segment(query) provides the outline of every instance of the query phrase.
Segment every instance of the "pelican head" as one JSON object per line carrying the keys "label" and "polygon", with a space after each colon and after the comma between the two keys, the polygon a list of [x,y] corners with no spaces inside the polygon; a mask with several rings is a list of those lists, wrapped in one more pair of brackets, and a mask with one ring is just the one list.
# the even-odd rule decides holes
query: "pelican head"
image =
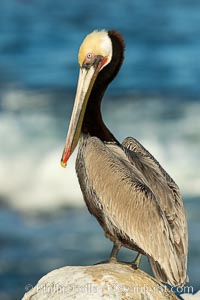
{"label": "pelican head", "polygon": [[112,42],[107,31],[104,30],[100,31],[95,31],[88,35],[86,37],[83,41],[79,51],[78,58],[80,69],[78,82],[74,105],[70,123],[65,146],[62,157],[61,161],[61,165],[65,167],[70,156],[73,152],[78,142],[80,135],[85,112],[90,94],[92,90],[93,86],[98,75],[105,66],[109,64],[112,58],[113,51],[112,46]]}

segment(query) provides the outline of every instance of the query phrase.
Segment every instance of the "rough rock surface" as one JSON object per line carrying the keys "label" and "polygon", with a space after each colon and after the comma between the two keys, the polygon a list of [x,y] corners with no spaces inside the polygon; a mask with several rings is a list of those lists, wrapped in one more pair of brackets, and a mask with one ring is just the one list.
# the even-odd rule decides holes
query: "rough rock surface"
{"label": "rough rock surface", "polygon": [[178,298],[163,285],[158,282],[147,274],[139,269],[135,270],[129,265],[121,263],[111,263],[107,264],[101,264],[90,266],[68,266],[57,269],[49,273],[40,279],[36,286],[29,291],[24,295],[23,300],[48,300],[46,299],[61,300],[68,299],[72,300],[76,299],[81,300],[89,299],[94,300],[99,299],[109,300],[113,299],[118,300],[127,300],[131,299],[138,300],[177,300]]}

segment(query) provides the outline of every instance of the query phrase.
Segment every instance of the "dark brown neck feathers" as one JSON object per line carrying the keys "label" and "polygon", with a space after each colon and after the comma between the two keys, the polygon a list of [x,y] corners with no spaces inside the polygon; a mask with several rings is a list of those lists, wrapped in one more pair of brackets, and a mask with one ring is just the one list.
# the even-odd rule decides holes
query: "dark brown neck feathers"
{"label": "dark brown neck feathers", "polygon": [[125,45],[122,36],[118,32],[114,31],[108,31],[108,34],[112,42],[113,52],[111,62],[104,68],[100,72],[96,80],[89,98],[88,103],[86,110],[82,127],[82,132],[100,138],[104,142],[118,142],[116,139],[107,127],[103,121],[101,113],[101,102],[106,89],[109,84],[114,78],[117,74],[122,64],[124,56],[124,51]]}

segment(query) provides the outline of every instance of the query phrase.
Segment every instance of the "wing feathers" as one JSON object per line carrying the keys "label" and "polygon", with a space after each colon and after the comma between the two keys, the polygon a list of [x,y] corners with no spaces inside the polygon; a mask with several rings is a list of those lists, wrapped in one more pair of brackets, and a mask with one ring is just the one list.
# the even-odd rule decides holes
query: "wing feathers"
{"label": "wing feathers", "polygon": [[[142,164],[144,170],[146,165],[147,167],[146,177],[148,177],[148,182],[154,185],[152,187],[156,196],[159,200],[161,206],[164,210],[166,218],[171,229],[173,234],[173,250],[177,255],[180,266],[179,270],[180,272],[180,277],[183,283],[186,279],[187,257],[188,239],[186,218],[182,200],[178,186],[176,184],[166,171],[162,168],[158,161],[134,138],[128,137],[122,142],[123,146],[127,149],[132,151],[128,153],[128,155],[131,163],[135,163],[138,159]],[[133,156],[134,152],[137,157],[136,160]],[[152,266],[155,270],[156,264]]]}
{"label": "wing feathers", "polygon": [[[184,219],[184,213],[181,199],[175,184],[168,175],[152,157],[150,154],[145,152],[144,148],[140,148],[138,143],[134,143],[134,152],[128,149],[112,144],[104,144],[98,138],[92,137],[88,139],[84,154],[84,160],[87,178],[94,191],[102,205],[105,221],[110,230],[116,230],[115,235],[129,240],[129,245],[136,245],[144,251],[148,256],[155,275],[163,281],[172,284],[180,284],[186,279],[186,254],[187,248],[186,243],[186,223]],[[177,220],[180,211],[181,217],[181,221]],[[122,144],[127,147],[127,140]],[[183,224],[185,226],[184,231],[182,228]],[[153,169],[153,176],[150,174]],[[173,202],[177,202],[176,206]]]}

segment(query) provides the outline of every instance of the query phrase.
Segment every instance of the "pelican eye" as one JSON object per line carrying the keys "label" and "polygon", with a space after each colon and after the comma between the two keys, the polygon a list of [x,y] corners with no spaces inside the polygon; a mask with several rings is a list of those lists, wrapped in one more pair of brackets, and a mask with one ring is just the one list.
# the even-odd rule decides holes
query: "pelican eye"
{"label": "pelican eye", "polygon": [[94,55],[93,53],[87,53],[86,58],[90,60],[91,59],[95,56]]}
{"label": "pelican eye", "polygon": [[83,62],[82,68],[83,67],[87,69],[91,67],[94,63],[96,59],[96,55],[94,53],[90,52],[88,52],[85,56],[85,60]]}

